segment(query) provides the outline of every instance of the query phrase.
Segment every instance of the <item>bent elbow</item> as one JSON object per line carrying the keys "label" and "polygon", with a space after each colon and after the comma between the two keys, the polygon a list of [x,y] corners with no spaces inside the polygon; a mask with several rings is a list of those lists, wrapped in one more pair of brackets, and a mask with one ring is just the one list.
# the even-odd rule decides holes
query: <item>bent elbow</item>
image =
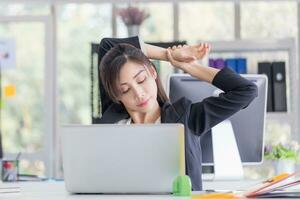
{"label": "bent elbow", "polygon": [[248,100],[246,104],[243,108],[243,109],[248,107],[251,102],[258,96],[258,86],[257,88],[256,84],[251,84],[248,88],[247,93],[248,98],[247,96],[247,98]]}
{"label": "bent elbow", "polygon": [[251,85],[250,90],[249,90],[251,94],[252,98],[252,100],[258,96],[258,88],[256,84],[252,84],[254,85]]}

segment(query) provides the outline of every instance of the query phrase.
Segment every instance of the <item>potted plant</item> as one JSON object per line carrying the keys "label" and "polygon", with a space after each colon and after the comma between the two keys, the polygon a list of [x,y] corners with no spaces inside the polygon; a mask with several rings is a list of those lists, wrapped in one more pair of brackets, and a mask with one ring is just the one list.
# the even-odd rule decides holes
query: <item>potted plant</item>
{"label": "potted plant", "polygon": [[128,36],[134,36],[139,34],[139,28],[140,26],[143,22],[146,19],[151,15],[144,10],[143,10],[136,7],[129,6],[129,7],[123,9],[119,9],[118,12],[118,14],[121,18],[124,23],[127,27],[128,31]]}
{"label": "potted plant", "polygon": [[285,173],[283,172],[290,173],[291,173],[295,171],[295,165],[296,163],[300,163],[300,151],[299,153],[300,146],[298,142],[295,141],[291,141],[283,145],[282,143],[270,145],[266,145],[265,148],[264,154],[265,158],[275,162],[275,166],[276,174]]}

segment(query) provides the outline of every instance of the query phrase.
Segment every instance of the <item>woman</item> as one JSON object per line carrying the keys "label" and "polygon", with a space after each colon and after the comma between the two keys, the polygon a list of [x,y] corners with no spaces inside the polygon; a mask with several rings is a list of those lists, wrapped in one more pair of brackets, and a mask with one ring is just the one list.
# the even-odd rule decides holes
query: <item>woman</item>
{"label": "woman", "polygon": [[[192,59],[187,59],[200,56],[194,52],[192,47],[182,47],[170,49],[165,49],[150,47],[146,47],[148,54],[155,55],[169,61],[174,67],[182,70],[194,77],[212,84],[224,91],[217,97],[209,97],[200,102],[192,103],[188,98],[182,98],[174,103],[170,103],[163,89],[154,65],[149,60],[140,49],[128,44],[117,44],[108,51],[102,59],[100,66],[100,71],[101,81],[107,94],[113,102],[102,115],[101,123],[121,123],[125,124],[138,123],[184,123],[185,132],[186,174],[190,176],[193,190],[202,190],[201,170],[201,157],[200,136],[210,131],[213,126],[226,119],[241,109],[246,107],[257,95],[257,86],[227,68],[220,70],[214,68],[203,66]],[[202,45],[200,49],[205,51],[202,55],[206,54],[209,49],[209,45]]]}

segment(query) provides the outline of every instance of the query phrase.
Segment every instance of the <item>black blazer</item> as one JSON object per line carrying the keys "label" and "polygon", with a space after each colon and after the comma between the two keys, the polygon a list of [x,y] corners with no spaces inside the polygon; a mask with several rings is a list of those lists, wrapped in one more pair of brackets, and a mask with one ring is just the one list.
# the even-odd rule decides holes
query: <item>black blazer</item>
{"label": "black blazer", "polygon": [[[192,103],[188,98],[182,98],[174,103],[172,104],[168,102],[161,104],[161,123],[180,123],[184,125],[185,129],[185,144],[186,174],[190,176],[193,190],[202,190],[202,180],[201,176],[202,172],[202,155],[200,143],[200,136],[209,132],[212,127],[221,122],[240,110],[248,106],[253,99],[257,96],[257,86],[251,82],[245,79],[228,68],[225,68],[216,74],[212,84],[224,91],[217,97],[209,97],[200,102]],[[100,119],[100,123],[115,123],[123,119],[129,118],[129,115],[123,106],[115,103],[111,103],[104,112],[102,118]]]}

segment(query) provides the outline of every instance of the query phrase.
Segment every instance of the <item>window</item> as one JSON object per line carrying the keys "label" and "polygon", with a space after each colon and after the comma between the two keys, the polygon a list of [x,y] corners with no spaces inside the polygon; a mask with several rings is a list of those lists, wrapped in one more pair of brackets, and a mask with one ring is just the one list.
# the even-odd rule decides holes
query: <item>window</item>
{"label": "window", "polygon": [[[29,173],[36,174],[38,171],[39,175],[45,174],[44,161],[48,160],[45,151],[49,147],[45,144],[46,136],[45,102],[45,73],[45,24],[41,21],[21,21],[15,22],[12,20],[4,23],[0,23],[0,38],[5,40],[7,38],[15,42],[16,66],[11,66],[7,69],[1,69],[1,88],[6,89],[11,86],[16,91],[14,95],[8,96],[3,92],[1,98],[5,105],[1,107],[1,132],[3,139],[3,147],[6,154],[12,153],[15,154],[21,151],[22,155],[21,154],[20,173]],[[13,159],[11,156],[7,158]],[[23,160],[30,158],[30,160]],[[38,163],[37,165],[33,163]]]}
{"label": "window", "polygon": [[150,17],[145,21],[141,28],[141,34],[144,40],[147,41],[172,41],[173,39],[173,7],[171,3],[144,3],[146,4],[141,4],[141,7],[145,9],[150,13]]}
{"label": "window", "polygon": [[[146,42],[147,41],[155,42],[162,41],[173,41],[173,8],[172,3],[139,3],[141,4],[135,5],[149,13],[150,17],[146,19],[143,23],[140,28],[140,34]],[[125,24],[121,20],[119,16],[117,18],[117,24],[118,30],[117,37],[127,37],[127,30]],[[120,9],[121,8],[125,8],[129,5],[125,4],[119,4],[116,6]]]}
{"label": "window", "polygon": [[[241,37],[244,39],[254,38],[252,39],[263,38],[269,39],[272,38],[276,39],[279,38],[285,38],[290,37],[297,38],[297,3],[289,1],[290,2],[285,2],[245,2],[241,3]],[[266,140],[276,142],[286,142],[276,136],[279,130],[284,137],[291,136],[291,130],[291,123],[286,123],[279,119],[268,119],[267,123],[266,136]],[[275,61],[282,60],[287,62],[286,66],[287,86],[287,93],[288,105],[291,99],[290,92],[291,90],[289,81],[291,77],[289,79],[289,70],[288,58],[281,55],[276,56],[266,56],[263,61]],[[279,123],[282,126],[278,126]],[[255,11],[255,15],[253,14]]]}
{"label": "window", "polygon": [[211,3],[205,2],[189,2],[187,3],[179,3],[179,30],[180,40],[186,40],[190,43],[200,42],[198,40],[229,40],[234,39],[234,4],[231,2],[215,2]]}
{"label": "window", "polygon": [[241,3],[241,37],[244,38],[276,38],[297,37],[297,2],[287,1],[281,2],[245,2]]}
{"label": "window", "polygon": [[48,4],[42,3],[29,4],[23,3],[0,3],[0,11],[1,15],[15,15],[13,16],[20,15],[43,15],[50,14],[50,7]]}
{"label": "window", "polygon": [[57,47],[58,61],[59,81],[58,85],[59,87],[60,99],[59,103],[60,109],[60,124],[70,123],[91,124],[91,118],[90,93],[91,87],[90,79],[91,47],[91,42],[99,43],[102,37],[111,37],[112,33],[111,28],[111,16],[112,8],[111,4],[67,4],[58,6],[57,17],[57,21],[58,25],[57,29],[58,35]]}

